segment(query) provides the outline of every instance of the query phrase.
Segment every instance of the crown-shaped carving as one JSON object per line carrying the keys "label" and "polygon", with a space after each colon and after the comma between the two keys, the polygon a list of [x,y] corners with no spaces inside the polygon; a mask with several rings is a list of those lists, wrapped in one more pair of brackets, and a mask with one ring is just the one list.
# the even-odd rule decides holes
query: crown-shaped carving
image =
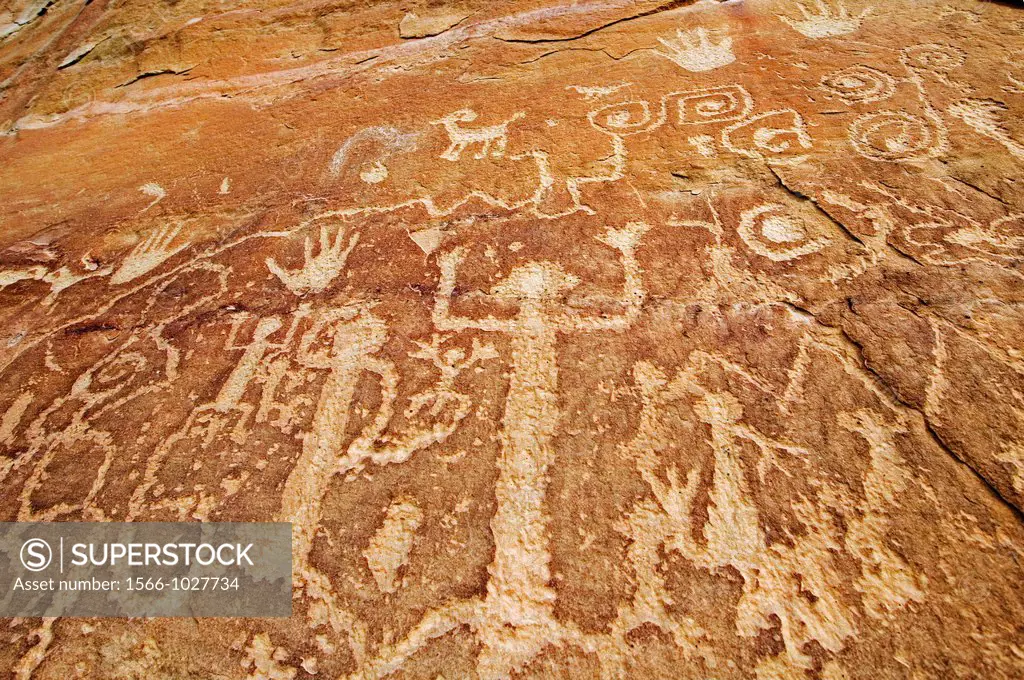
{"label": "crown-shaped carving", "polygon": [[712,44],[708,31],[702,27],[691,31],[677,30],[675,39],[669,39],[659,38],[659,42],[669,51],[656,50],[658,54],[671,60],[686,70],[693,72],[700,72],[707,71],[727,65],[736,60],[732,50],[732,39],[727,37],[717,44]]}

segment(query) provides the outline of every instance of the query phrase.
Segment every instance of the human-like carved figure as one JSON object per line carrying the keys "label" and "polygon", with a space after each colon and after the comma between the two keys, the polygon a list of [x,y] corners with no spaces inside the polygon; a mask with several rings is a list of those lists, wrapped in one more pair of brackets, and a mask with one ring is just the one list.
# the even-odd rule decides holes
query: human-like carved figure
{"label": "human-like carved figure", "polygon": [[599,240],[620,252],[625,278],[621,301],[626,310],[614,317],[584,316],[574,309],[558,309],[559,299],[580,281],[552,262],[532,262],[516,268],[491,294],[519,302],[518,314],[512,319],[469,319],[452,315],[449,306],[454,290],[457,269],[466,252],[458,247],[440,258],[441,276],[432,319],[440,330],[499,332],[510,335],[513,366],[505,408],[496,489],[497,509],[490,523],[495,549],[485,597],[451,603],[427,614],[402,642],[384,647],[377,658],[361,666],[353,678],[379,678],[391,674],[410,656],[436,638],[460,626],[469,626],[482,645],[477,661],[477,673],[482,680],[505,678],[537,656],[547,645],[582,639],[578,632],[558,622],[554,614],[555,593],[550,582],[547,518],[543,508],[548,482],[548,468],[553,462],[552,442],[559,422],[556,345],[559,333],[625,330],[638,318],[645,293],[634,253],[648,225],[634,222],[619,230],[609,230]]}
{"label": "human-like carved figure", "polygon": [[[411,421],[425,410],[435,421],[411,428],[406,434],[384,443],[384,430],[391,421],[397,393],[398,378],[393,363],[377,355],[388,337],[385,322],[373,314],[368,304],[356,303],[322,313],[300,339],[296,360],[304,368],[329,372],[318,399],[311,428],[305,435],[300,455],[285,484],[278,521],[293,522],[293,583],[296,593],[304,593],[311,600],[310,613],[315,625],[330,625],[335,631],[347,633],[354,656],[361,661],[365,640],[361,627],[337,603],[329,578],[309,563],[315,536],[319,530],[323,500],[334,476],[344,476],[370,462],[380,465],[405,462],[416,452],[448,438],[471,409],[470,397],[454,390],[454,381],[462,371],[494,356],[492,347],[476,344],[468,358],[458,348],[441,353],[442,336],[437,336],[428,344],[422,344],[414,357],[429,359],[439,371],[439,380],[432,388],[413,396],[405,415]],[[378,375],[381,384],[382,402],[374,419],[347,448],[338,434],[345,432],[360,375],[366,372]],[[326,340],[327,349],[316,348]]]}
{"label": "human-like carved figure", "polygon": [[[675,526],[665,546],[679,551],[683,556],[708,569],[736,568],[745,581],[737,612],[737,631],[744,636],[752,636],[768,624],[767,616],[774,613],[782,623],[782,635],[788,652],[797,665],[808,666],[811,660],[799,650],[810,638],[807,630],[814,630],[820,645],[835,652],[854,630],[848,610],[835,598],[840,589],[828,569],[828,549],[835,541],[819,509],[805,503],[794,508],[807,526],[810,535],[797,550],[782,545],[769,547],[760,525],[756,506],[751,502],[746,473],[738,455],[744,439],[761,451],[758,466],[762,478],[770,464],[785,470],[779,455],[806,457],[809,452],[789,443],[772,440],[741,422],[742,407],[732,394],[705,389],[695,374],[705,362],[718,361],[712,355],[697,354],[691,366],[670,383],[654,368],[643,366],[638,376],[656,378],[646,389],[664,389],[678,396],[692,395],[697,418],[709,426],[714,457],[714,477],[707,522],[703,529],[706,545],[699,545],[688,532],[696,478],[691,470],[687,486],[664,486],[649,470],[646,476],[656,482],[653,490],[662,492],[658,502],[683,521]],[[812,603],[799,596],[800,589],[815,594]]]}
{"label": "human-like carved figure", "polygon": [[[226,291],[228,270],[216,263],[198,262],[184,271],[191,274],[202,274],[210,278],[202,282],[203,295],[177,308],[153,328],[137,330],[121,341],[109,352],[77,377],[67,394],[57,398],[30,423],[23,436],[29,448],[15,459],[3,461],[0,467],[0,482],[12,470],[32,463],[31,472],[20,495],[19,517],[26,521],[52,520],[67,515],[78,515],[96,521],[110,519],[99,504],[116,451],[116,443],[107,427],[99,424],[142,397],[165,390],[177,378],[181,352],[164,336],[168,325],[192,313]],[[66,465],[69,458],[76,459],[83,468],[76,476],[74,489],[61,489],[63,497],[41,509],[36,504],[35,497],[49,474],[51,466]],[[179,279],[169,278],[151,292],[150,302],[169,286]],[[90,481],[86,469],[91,469],[93,477]]]}
{"label": "human-like carved figure", "polygon": [[869,446],[870,464],[862,480],[866,498],[855,502],[848,498],[835,485],[825,488],[833,495],[832,502],[837,509],[854,506],[860,511],[859,515],[849,520],[843,546],[861,561],[861,575],[857,583],[866,612],[875,618],[882,618],[886,611],[894,611],[912,601],[924,601],[927,578],[916,573],[910,565],[886,543],[885,533],[890,523],[889,513],[898,511],[897,495],[906,491],[912,480],[912,473],[896,446],[895,437],[907,431],[900,423],[894,427],[886,423],[880,414],[869,409],[863,409],[853,413],[841,412],[836,419],[842,427],[861,436]]}
{"label": "human-like carved figure", "polygon": [[[758,507],[752,500],[747,468],[739,453],[749,444],[759,452],[756,470],[762,484],[771,467],[789,477],[791,465],[812,455],[807,449],[765,435],[742,421],[743,406],[732,393],[706,387],[700,376],[706,369],[725,370],[760,391],[771,389],[742,368],[721,357],[699,351],[691,355],[688,365],[671,379],[653,364],[641,361],[633,369],[643,402],[640,425],[633,440],[625,446],[654,497],[638,502],[619,527],[632,542],[627,556],[638,586],[632,604],[622,608],[611,627],[614,651],[605,660],[619,669],[628,652],[627,633],[648,622],[670,633],[687,654],[707,654],[699,643],[702,633],[690,619],[670,616],[665,607],[669,600],[659,567],[662,551],[675,551],[699,567],[714,571],[727,568],[738,570],[744,582],[736,619],[737,633],[749,638],[770,625],[769,616],[779,618],[786,666],[809,669],[813,661],[802,648],[812,641],[836,653],[857,630],[857,610],[844,597],[843,579],[834,556],[842,547],[862,563],[857,585],[865,612],[878,619],[912,601],[923,601],[926,581],[886,544],[885,534],[897,495],[906,489],[912,477],[894,443],[891,428],[882,424],[882,415],[868,411],[838,414],[839,425],[862,436],[869,444],[870,462],[863,480],[865,499],[855,500],[845,488],[825,479],[814,482],[821,496],[815,501],[801,497],[790,505],[806,531],[788,543],[767,541]],[[672,445],[672,433],[660,415],[672,402],[689,401],[698,420],[709,426],[714,472],[702,542],[694,541],[694,512],[699,466],[686,471],[685,484],[674,465],[659,474],[659,453]],[[810,341],[803,341],[791,379],[800,380],[807,364],[800,362]],[[843,532],[838,531],[832,515],[844,517]],[[788,386],[781,396],[782,403],[792,398],[794,393]],[[824,345],[822,351],[831,355],[834,350]]]}
{"label": "human-like carved figure", "polygon": [[459,124],[473,122],[478,118],[478,114],[470,109],[461,109],[442,117],[431,124],[443,126],[450,139],[450,146],[441,154],[441,158],[451,161],[458,161],[462,153],[469,146],[480,145],[480,149],[473,156],[477,159],[484,159],[489,155],[495,158],[504,156],[508,140],[508,127],[511,123],[524,117],[526,113],[518,112],[500,124],[476,128],[466,128]]}
{"label": "human-like carved figure", "polygon": [[274,342],[269,338],[284,326],[279,317],[258,318],[249,342],[237,343],[236,338],[240,328],[248,319],[246,315],[236,316],[224,347],[225,351],[242,351],[241,355],[213,400],[193,409],[181,427],[165,439],[148,460],[142,482],[133,492],[127,519],[132,520],[142,517],[170,518],[179,521],[194,519],[207,520],[212,510],[233,493],[224,489],[237,489],[247,473],[244,469],[233,475],[231,452],[205,456],[196,461],[194,454],[196,450],[209,451],[214,442],[224,433],[229,443],[244,443],[255,407],[242,399],[251,385],[264,375],[275,356],[289,349],[299,323],[309,312],[301,307],[295,314],[282,340]]}
{"label": "human-like carved figure", "polygon": [[[343,468],[338,461],[345,453],[339,434],[345,431],[358,378],[364,370],[374,371],[393,384],[395,380],[390,365],[373,356],[382,346],[386,338],[386,329],[382,320],[374,316],[365,305],[352,305],[322,313],[301,339],[297,359],[306,368],[329,371],[321,391],[311,427],[304,436],[302,449],[282,492],[282,504],[276,519],[293,523],[293,587],[297,595],[304,592],[314,603],[311,612],[316,624],[327,623],[338,632],[347,633],[352,654],[358,659],[362,657],[366,634],[352,617],[338,606],[328,577],[311,566],[309,560],[316,534],[319,529],[322,502],[332,478]],[[331,336],[328,350],[315,351],[314,343],[325,330]],[[384,399],[393,399],[393,391],[384,389]]]}
{"label": "human-like carved figure", "polygon": [[732,38],[727,36],[716,44],[712,43],[707,30],[703,26],[691,31],[677,30],[675,39],[658,39],[667,51],[656,50],[657,54],[670,60],[686,70],[693,72],[704,72],[725,66],[735,61],[735,57],[732,51]]}
{"label": "human-like carved figure", "polygon": [[803,18],[797,19],[783,15],[778,15],[779,19],[806,37],[814,39],[833,37],[850,34],[857,30],[864,19],[869,15],[873,8],[869,7],[865,9],[858,15],[852,15],[845,5],[841,0],[836,1],[837,9],[833,9],[825,0],[816,0],[816,11],[812,11],[805,2],[799,2],[795,5]]}
{"label": "human-like carved figure", "polygon": [[304,241],[304,257],[303,266],[297,270],[287,270],[280,266],[274,258],[266,258],[267,267],[293,294],[300,295],[323,292],[340,273],[344,267],[350,254],[358,242],[360,236],[358,232],[353,234],[345,247],[345,237],[349,234],[343,226],[339,226],[332,242],[327,225],[321,225],[319,236],[319,252],[314,256],[312,240],[307,236]]}

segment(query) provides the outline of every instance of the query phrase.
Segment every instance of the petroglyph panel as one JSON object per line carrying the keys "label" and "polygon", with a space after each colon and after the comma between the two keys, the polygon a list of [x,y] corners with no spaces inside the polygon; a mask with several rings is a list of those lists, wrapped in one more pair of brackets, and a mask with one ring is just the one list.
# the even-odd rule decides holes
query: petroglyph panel
{"label": "petroglyph panel", "polygon": [[1018,678],[1024,675],[1024,312],[1024,73],[1024,13],[1010,3],[835,0],[419,2],[402,4],[138,5],[14,2],[0,17],[0,519],[44,521],[292,521],[293,615],[286,619],[11,620],[0,668],[20,680],[73,678],[650,678],[739,679]]}

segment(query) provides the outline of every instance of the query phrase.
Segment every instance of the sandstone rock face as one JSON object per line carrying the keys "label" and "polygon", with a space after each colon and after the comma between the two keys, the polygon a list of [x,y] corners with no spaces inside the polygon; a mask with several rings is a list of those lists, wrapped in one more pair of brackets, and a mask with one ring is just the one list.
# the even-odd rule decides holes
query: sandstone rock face
{"label": "sandstone rock face", "polygon": [[1024,11],[1010,3],[836,0],[485,2],[116,3],[10,2],[0,15],[0,371],[0,510],[3,520],[276,520],[294,522],[294,615],[288,619],[15,620],[5,627],[0,665],[15,678],[838,678],[1022,678],[1024,667]]}

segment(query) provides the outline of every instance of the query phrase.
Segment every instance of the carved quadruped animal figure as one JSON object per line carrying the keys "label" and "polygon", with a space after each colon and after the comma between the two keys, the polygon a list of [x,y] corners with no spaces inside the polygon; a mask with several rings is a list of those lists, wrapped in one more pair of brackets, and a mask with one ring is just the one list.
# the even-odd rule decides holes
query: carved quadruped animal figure
{"label": "carved quadruped animal figure", "polygon": [[480,160],[489,156],[499,158],[504,156],[508,140],[508,127],[511,123],[524,117],[526,113],[518,112],[499,124],[475,128],[465,128],[460,124],[474,122],[478,117],[477,112],[467,108],[453,112],[431,123],[442,126],[449,136],[450,144],[440,157],[453,162],[459,160],[463,151],[474,145],[480,145],[480,149],[474,154],[474,158]]}
{"label": "carved quadruped animal figure", "polygon": [[686,70],[693,72],[705,72],[725,66],[734,62],[735,57],[732,51],[732,38],[727,36],[716,44],[712,43],[707,29],[700,27],[692,31],[677,30],[675,39],[658,38],[659,42],[665,47],[667,51],[655,50],[656,54],[672,61]]}
{"label": "carved quadruped animal figure", "polygon": [[377,658],[361,666],[351,678],[382,678],[396,671],[404,661],[435,639],[458,627],[469,626],[481,644],[476,669],[481,680],[497,680],[521,669],[548,645],[570,640],[587,647],[589,643],[578,631],[557,621],[554,611],[555,594],[551,581],[546,512],[543,507],[548,485],[548,469],[553,462],[553,442],[560,418],[558,399],[557,336],[562,333],[626,330],[638,318],[645,294],[634,252],[649,226],[635,221],[618,230],[610,229],[598,240],[619,252],[625,276],[621,299],[625,311],[615,316],[583,316],[575,309],[558,309],[562,296],[580,281],[553,262],[530,262],[515,268],[490,294],[519,303],[519,311],[512,319],[470,319],[452,315],[449,307],[454,291],[457,270],[466,253],[459,247],[440,257],[441,277],[433,313],[434,324],[441,330],[499,332],[511,336],[512,367],[501,436],[503,452],[498,458],[497,509],[490,523],[495,549],[485,596],[451,603],[428,613],[403,641],[384,647]]}
{"label": "carved quadruped animal figure", "polygon": [[81,259],[84,271],[77,273],[69,266],[62,266],[57,269],[49,270],[44,266],[36,265],[0,270],[0,290],[22,281],[40,281],[50,285],[49,294],[40,302],[43,306],[52,307],[62,291],[83,281],[94,278],[109,276],[114,270],[112,266],[100,267],[87,256]]}
{"label": "carved quadruped animal figure", "polygon": [[873,7],[867,7],[858,15],[852,15],[841,0],[835,2],[837,9],[833,9],[825,0],[815,0],[816,11],[812,11],[805,2],[796,2],[796,7],[803,18],[797,19],[784,15],[778,15],[779,19],[804,36],[813,39],[833,37],[850,34],[856,31],[862,22],[872,11]]}

